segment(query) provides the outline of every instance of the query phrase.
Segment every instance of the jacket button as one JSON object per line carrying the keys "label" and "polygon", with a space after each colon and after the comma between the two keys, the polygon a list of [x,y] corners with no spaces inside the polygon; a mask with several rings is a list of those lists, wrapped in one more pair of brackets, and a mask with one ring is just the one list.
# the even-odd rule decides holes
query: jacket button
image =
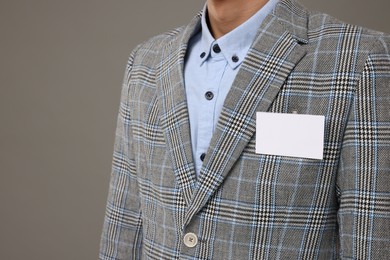
{"label": "jacket button", "polygon": [[205,94],[205,98],[208,100],[212,100],[214,96],[213,92],[209,91],[208,90]]}
{"label": "jacket button", "polygon": [[187,247],[192,248],[196,246],[198,242],[198,236],[197,238],[196,234],[192,233],[187,233],[184,237],[184,243]]}

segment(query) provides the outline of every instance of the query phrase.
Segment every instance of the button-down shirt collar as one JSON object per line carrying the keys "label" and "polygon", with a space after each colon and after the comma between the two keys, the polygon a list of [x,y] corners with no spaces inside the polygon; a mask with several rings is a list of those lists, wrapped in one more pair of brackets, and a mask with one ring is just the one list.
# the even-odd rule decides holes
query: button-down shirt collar
{"label": "button-down shirt collar", "polygon": [[232,69],[236,68],[241,64],[245,57],[257,34],[257,28],[259,28],[265,17],[272,11],[278,0],[270,0],[256,13],[245,22],[230,32],[216,40],[213,37],[208,27],[206,19],[207,9],[207,3],[204,7],[201,21],[202,31],[201,41],[205,55],[201,55],[200,64],[202,64],[211,54],[211,56],[215,55],[211,48],[216,44],[218,44],[225,58]]}

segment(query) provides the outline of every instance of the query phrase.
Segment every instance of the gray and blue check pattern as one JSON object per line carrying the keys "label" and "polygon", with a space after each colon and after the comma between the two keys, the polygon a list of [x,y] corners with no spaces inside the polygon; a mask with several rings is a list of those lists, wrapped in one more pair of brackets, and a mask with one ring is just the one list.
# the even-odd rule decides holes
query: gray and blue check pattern
{"label": "gray and blue check pattern", "polygon": [[[240,68],[228,94],[198,178],[196,178],[191,146],[190,130],[184,83],[183,69],[188,41],[200,25],[200,14],[189,25],[155,37],[137,47],[132,53],[126,68],[119,113],[108,202],[101,243],[100,259],[110,260],[117,259],[390,259],[390,36],[343,23],[327,15],[308,11],[294,0],[281,0],[271,14],[267,16],[258,31],[257,37]],[[260,111],[325,115],[324,159],[320,160],[255,154],[255,114]],[[200,242],[193,248],[186,247],[182,239],[187,232],[196,233]]]}

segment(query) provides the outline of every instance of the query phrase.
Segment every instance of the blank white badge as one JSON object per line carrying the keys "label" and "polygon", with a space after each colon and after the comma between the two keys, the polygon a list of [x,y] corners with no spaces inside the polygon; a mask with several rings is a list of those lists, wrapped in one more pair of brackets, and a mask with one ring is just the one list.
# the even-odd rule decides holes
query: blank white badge
{"label": "blank white badge", "polygon": [[324,135],[324,127],[325,117],[316,115],[290,114],[282,113],[257,112],[256,119],[256,153],[262,154],[286,156],[316,159],[323,159]]}

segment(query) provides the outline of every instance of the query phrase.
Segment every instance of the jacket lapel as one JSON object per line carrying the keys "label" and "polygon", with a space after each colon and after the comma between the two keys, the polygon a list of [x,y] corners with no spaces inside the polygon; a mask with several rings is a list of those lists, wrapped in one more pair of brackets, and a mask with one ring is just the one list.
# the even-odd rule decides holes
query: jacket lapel
{"label": "jacket lapel", "polygon": [[244,62],[243,62],[224,104],[218,123],[201,170],[200,178],[196,184],[186,216],[185,223],[189,222],[194,215],[201,209],[220,186],[254,134],[256,125],[255,118],[256,112],[268,110],[291,71],[306,53],[304,48],[301,44],[307,43],[307,14],[293,2],[289,0],[279,2],[273,13],[267,16],[260,29],[257,37]]}
{"label": "jacket lapel", "polygon": [[168,44],[162,52],[161,62],[157,69],[156,80],[158,92],[158,101],[161,114],[160,118],[166,141],[172,162],[173,169],[177,183],[187,205],[189,204],[192,196],[192,191],[196,181],[195,170],[192,154],[190,132],[189,120],[183,74],[184,62],[188,41],[195,32],[199,29],[200,23],[200,14],[193,19],[193,20],[184,30],[184,31]]}

